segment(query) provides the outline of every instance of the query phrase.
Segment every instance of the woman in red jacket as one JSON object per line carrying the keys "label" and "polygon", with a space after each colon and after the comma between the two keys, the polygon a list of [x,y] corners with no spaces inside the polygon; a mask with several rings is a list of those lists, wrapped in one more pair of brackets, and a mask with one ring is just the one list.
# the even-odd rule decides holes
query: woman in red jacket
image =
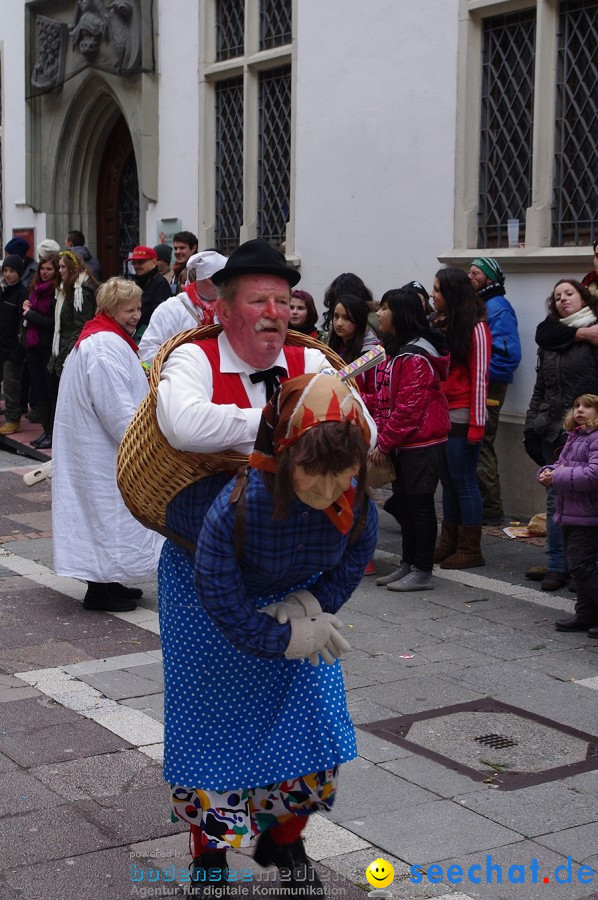
{"label": "woman in red jacket", "polygon": [[402,539],[402,566],[389,575],[377,579],[376,583],[394,591],[413,591],[433,588],[432,574],[434,550],[437,534],[434,494],[438,483],[442,453],[450,427],[448,404],[440,386],[449,372],[449,356],[444,354],[442,336],[432,331],[419,298],[413,290],[390,290],[383,295],[378,315],[381,330],[388,356],[376,369],[376,422],[378,429],[378,443],[371,455],[373,465],[380,465],[388,453],[396,470],[391,510],[401,525]]}
{"label": "woman in red jacket", "polygon": [[476,470],[485,428],[488,376],[491,345],[490,331],[484,320],[485,314],[484,305],[475,292],[466,273],[459,269],[450,267],[437,271],[431,297],[437,313],[433,324],[445,333],[446,347],[451,356],[449,375],[442,387],[448,402],[451,424],[445,459],[441,469],[441,479],[443,487],[443,518],[440,541],[433,558],[445,569],[458,569],[484,565],[485,561],[480,548],[483,504],[477,481]]}

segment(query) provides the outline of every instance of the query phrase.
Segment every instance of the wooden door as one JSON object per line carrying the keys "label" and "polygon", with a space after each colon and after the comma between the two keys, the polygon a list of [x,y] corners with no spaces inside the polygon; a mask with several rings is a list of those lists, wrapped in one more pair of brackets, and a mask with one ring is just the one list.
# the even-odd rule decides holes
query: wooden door
{"label": "wooden door", "polygon": [[134,246],[139,243],[139,191],[136,161],[131,136],[124,118],[120,116],[110,134],[103,154],[98,181],[97,214],[98,256],[100,260],[105,278],[115,275],[126,275],[126,260]]}

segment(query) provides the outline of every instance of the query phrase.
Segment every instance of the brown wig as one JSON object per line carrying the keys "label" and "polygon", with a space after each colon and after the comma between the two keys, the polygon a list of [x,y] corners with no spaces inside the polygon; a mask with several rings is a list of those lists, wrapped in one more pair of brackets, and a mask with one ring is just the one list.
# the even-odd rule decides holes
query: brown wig
{"label": "brown wig", "polygon": [[446,310],[432,324],[441,326],[445,332],[446,349],[450,352],[451,358],[463,364],[467,363],[472,344],[473,332],[476,325],[486,318],[484,302],[480,299],[467,275],[463,270],[453,267],[446,267],[436,272],[440,290],[446,304]]}
{"label": "brown wig", "polygon": [[308,430],[298,441],[279,455],[277,474],[263,473],[266,483],[273,495],[274,505],[273,520],[283,520],[289,515],[292,504],[296,497],[293,485],[292,475],[295,467],[300,465],[311,475],[337,473],[359,464],[354,508],[359,509],[365,496],[368,447],[360,429],[348,420],[338,422],[325,422]]}

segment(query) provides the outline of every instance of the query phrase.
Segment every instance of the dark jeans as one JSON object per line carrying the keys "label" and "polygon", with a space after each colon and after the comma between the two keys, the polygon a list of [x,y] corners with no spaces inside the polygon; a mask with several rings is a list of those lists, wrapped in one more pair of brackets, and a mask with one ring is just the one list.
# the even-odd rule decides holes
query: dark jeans
{"label": "dark jeans", "polygon": [[48,364],[51,354],[51,347],[38,346],[27,348],[26,353],[27,363],[31,384],[31,395],[35,396],[37,404],[40,410],[42,423],[45,433],[52,433],[53,423],[57,397],[59,380],[55,374],[48,371]]}
{"label": "dark jeans", "polygon": [[442,446],[401,451],[391,454],[397,477],[392,484],[393,495],[392,512],[401,526],[402,540],[402,557],[405,562],[412,564],[422,571],[431,572],[433,567],[433,557],[437,534],[437,524],[434,497],[439,478],[440,459],[442,455]]}
{"label": "dark jeans", "polygon": [[18,422],[25,411],[21,404],[21,388],[23,369],[23,362],[14,363],[9,360],[0,363],[0,385],[2,385],[5,399],[5,413],[7,422]]}
{"label": "dark jeans", "polygon": [[494,401],[497,405],[488,405],[484,436],[477,468],[478,481],[483,500],[483,509],[485,514],[491,517],[501,517],[503,513],[497,455],[495,449],[495,441],[499,424],[500,411],[506,398],[507,386],[506,382],[494,382],[489,385],[488,396],[488,401]]}
{"label": "dark jeans", "polygon": [[577,590],[576,613],[585,618],[593,625],[598,625],[598,526],[563,526],[565,552],[568,569],[575,581]]}
{"label": "dark jeans", "polygon": [[449,436],[440,474],[443,488],[443,518],[449,522],[472,526],[481,526],[482,518],[482,499],[478,484],[476,472],[481,447],[481,443],[469,444],[466,437]]}
{"label": "dark jeans", "polygon": [[[547,566],[549,571],[554,572],[567,573],[567,568],[564,552],[563,541],[563,531],[561,526],[554,522],[555,494],[553,487],[548,487],[546,492],[547,539],[546,544]],[[541,451],[545,465],[554,464],[557,458],[554,442],[541,441]]]}

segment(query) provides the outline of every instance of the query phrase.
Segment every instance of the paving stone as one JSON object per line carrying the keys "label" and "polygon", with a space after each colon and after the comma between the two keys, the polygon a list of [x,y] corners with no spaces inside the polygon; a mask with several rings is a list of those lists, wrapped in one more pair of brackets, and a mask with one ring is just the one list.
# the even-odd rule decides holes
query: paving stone
{"label": "paving stone", "polygon": [[87,757],[40,766],[28,770],[40,781],[66,800],[83,800],[117,795],[132,790],[163,785],[160,767],[153,763],[145,756],[134,750],[126,750],[121,752]]}
{"label": "paving stone", "polygon": [[56,793],[46,787],[29,772],[11,771],[2,774],[2,789],[0,793],[0,817],[15,815],[33,810],[59,805],[61,801]]}
{"label": "paving stone", "polygon": [[0,664],[6,671],[17,672],[24,671],[28,669],[43,667],[53,667],[59,665],[78,662],[91,658],[90,654],[80,646],[76,646],[66,641],[53,641],[45,644],[13,649],[0,649]]}
{"label": "paving stone", "polygon": [[92,822],[104,833],[109,835],[113,843],[126,844],[189,830],[186,823],[170,823],[170,787],[164,783],[158,787],[129,791],[116,797],[103,797],[100,805],[94,801],[80,801],[75,805],[88,821]]}
{"label": "paving stone", "polygon": [[155,682],[156,685],[163,687],[163,666],[161,662],[155,661],[152,664],[140,666],[127,666],[127,672]]}
{"label": "paving stone", "polygon": [[597,826],[593,820],[591,823],[571,828],[567,828],[552,834],[546,834],[539,836],[535,839],[537,843],[549,848],[560,854],[565,859],[570,855],[575,862],[581,864],[594,865],[589,861],[598,855]]}
{"label": "paving stone", "polygon": [[[120,847],[53,860],[38,860],[34,869],[22,866],[7,873],[5,877],[5,883],[11,899],[36,900],[66,900],[131,900],[133,884],[130,879],[131,870],[127,851],[123,848]],[[170,896],[183,897],[183,891],[178,891]]]}
{"label": "paving stone", "polygon": [[[19,815],[7,816],[0,820],[0,845],[3,849],[2,854],[3,867],[10,868],[26,865],[30,867],[48,859],[63,859],[67,857],[105,848],[114,845],[113,839],[99,828],[90,820],[73,804],[64,804]],[[28,871],[30,880],[34,880],[32,868]],[[47,896],[56,896],[55,891]]]}
{"label": "paving stone", "polygon": [[130,747],[129,743],[118,736],[90,721],[77,717],[78,721],[26,732],[14,732],[0,736],[0,750],[20,765],[28,767],[111,752]]}
{"label": "paving stone", "polygon": [[[534,837],[576,826],[598,821],[598,798],[586,794],[582,794],[557,782],[549,782],[521,790],[508,792],[498,791],[470,794],[456,799],[465,807],[479,813],[488,819],[512,828],[526,837]],[[598,828],[596,834],[598,840]]]}
{"label": "paving stone", "polygon": [[386,761],[381,761],[380,765],[384,769],[397,775],[411,783],[419,785],[427,790],[444,798],[453,798],[457,795],[481,791],[489,791],[489,786],[481,782],[477,782],[461,773],[414,753],[406,753],[404,757]]}
{"label": "paving stone", "polygon": [[128,706],[128,707],[138,709],[157,721],[163,723],[164,721],[164,695],[160,693],[137,698],[128,699],[121,701],[121,705]]}
{"label": "paving stone", "polygon": [[51,531],[52,524],[51,517],[51,509],[41,508],[34,512],[16,513],[11,513],[5,516],[6,519],[21,526],[25,526],[29,529],[34,529],[38,531]]}
{"label": "paving stone", "polygon": [[92,686],[111,699],[118,700],[145,696],[156,692],[156,682],[131,673],[130,670],[116,670],[90,675],[80,675],[80,679]]}
{"label": "paving stone", "polygon": [[[390,888],[393,900],[427,900],[432,897],[439,900],[446,890],[446,885],[422,884],[414,885],[408,880],[410,876],[409,867],[401,860],[391,854],[385,852],[384,858],[393,866],[395,877]],[[343,876],[349,882],[357,886],[362,892],[361,897],[365,899],[365,891],[369,891],[370,887],[365,878],[365,871],[378,852],[376,848],[372,847],[368,850],[361,850],[330,858],[326,860],[327,867]],[[458,896],[451,896],[451,900],[458,900]]]}
{"label": "paving stone", "polygon": [[156,660],[156,654],[160,654],[161,659],[161,651],[147,651],[149,652],[127,654],[98,659],[80,664],[65,666],[63,667],[64,671],[77,677],[84,675],[89,675],[131,667],[153,666]]}
{"label": "paving stone", "polygon": [[[564,900],[595,897],[595,884],[584,885],[577,879],[578,865],[572,864],[571,884],[559,884],[555,878],[555,870],[567,862],[566,857],[561,856],[535,842],[526,840],[515,844],[492,848],[488,854],[484,852],[466,853],[442,861],[444,872],[452,865],[458,865],[464,870],[464,879],[459,888],[474,899],[487,900],[523,900]],[[481,884],[471,882],[467,874],[471,865],[480,865],[481,869],[473,872],[474,877],[481,877]],[[533,875],[530,866],[535,859],[538,864],[537,882],[533,884]],[[566,871],[559,871],[559,878],[567,878]],[[488,864],[497,868],[487,870],[487,856],[491,856]],[[518,866],[509,877],[509,872],[511,866]],[[526,879],[520,883],[511,883],[522,877]],[[499,873],[503,880],[497,884]],[[546,884],[544,878],[550,879]]]}
{"label": "paving stone", "polygon": [[20,771],[20,766],[11,759],[4,754],[0,752],[0,776],[7,772],[14,771]]}
{"label": "paving stone", "polygon": [[357,728],[356,733],[358,750],[360,757],[374,763],[383,763],[387,761],[401,758],[403,759],[412,755],[410,751],[382,739],[370,733]]}
{"label": "paving stone", "polygon": [[437,798],[429,792],[389,773],[374,764],[362,759],[356,759],[342,766],[340,771],[339,786],[335,803],[328,816],[332,821],[342,823],[347,819],[354,819],[356,809],[365,810],[372,814],[378,811],[382,813],[392,810],[400,810],[404,805],[411,806],[429,803]]}
{"label": "paving stone", "polygon": [[[488,820],[447,800],[436,801],[415,806],[405,804],[395,811],[379,811],[374,817],[367,814],[363,818],[343,821],[343,825],[381,849],[391,853],[410,864],[429,863],[475,850],[491,852],[493,848],[516,842],[522,838],[516,832]],[[367,805],[362,805],[362,809],[369,813]]]}
{"label": "paving stone", "polygon": [[77,723],[81,718],[71,711],[42,694],[37,698],[28,699],[5,705],[2,710],[1,727],[1,733],[5,734],[14,732],[35,731],[56,725],[61,725],[65,723]]}
{"label": "paving stone", "polygon": [[431,675],[429,676],[416,676],[396,682],[360,688],[352,692],[352,699],[368,699],[398,713],[405,714],[461,703],[480,698],[485,695]]}
{"label": "paving stone", "polygon": [[38,691],[30,687],[23,686],[23,687],[0,688],[0,703],[14,702],[15,701],[32,698],[40,695]]}
{"label": "paving stone", "polygon": [[12,648],[22,648],[35,645],[42,645],[48,641],[48,634],[38,630],[31,630],[21,624],[15,625],[0,627],[0,646],[5,649]]}
{"label": "paving stone", "polygon": [[323,816],[317,814],[310,817],[309,825],[304,834],[306,853],[310,859],[317,861],[368,847],[368,843],[354,834],[339,826]]}

